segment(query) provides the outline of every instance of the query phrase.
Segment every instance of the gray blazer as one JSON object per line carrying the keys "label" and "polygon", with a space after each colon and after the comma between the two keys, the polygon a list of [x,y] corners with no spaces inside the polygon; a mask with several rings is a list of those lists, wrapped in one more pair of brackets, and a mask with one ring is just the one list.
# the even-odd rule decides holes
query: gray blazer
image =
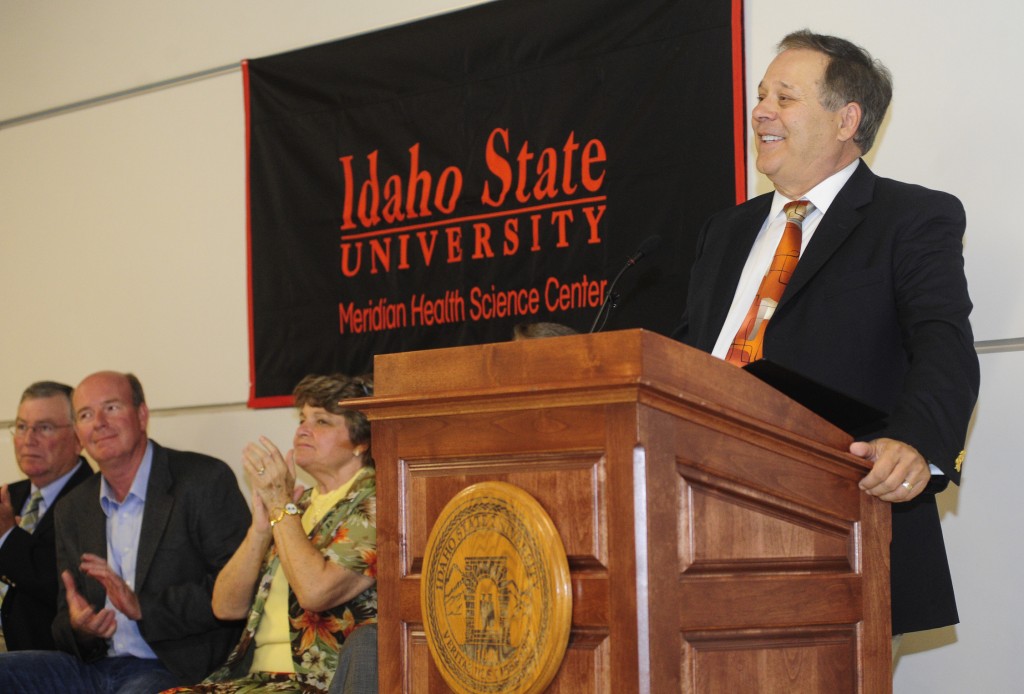
{"label": "gray blazer", "polygon": [[[143,615],[138,627],[142,636],[167,668],[187,682],[198,682],[222,662],[238,638],[242,623],[218,621],[211,610],[212,589],[216,576],[244,538],[252,517],[232,471],[223,461],[200,454],[166,449],[153,441],[154,452],[139,542],[135,584]],[[96,610],[104,606],[106,595],[101,584],[79,572],[80,557],[87,552],[106,558],[106,518],[99,503],[101,475],[96,475],[75,489],[57,509],[56,520],[58,571],[70,570],[78,589]],[[106,656],[107,643],[101,639],[78,640],[70,625],[64,588],[61,583],[57,617],[52,625],[56,646],[89,662]]]}

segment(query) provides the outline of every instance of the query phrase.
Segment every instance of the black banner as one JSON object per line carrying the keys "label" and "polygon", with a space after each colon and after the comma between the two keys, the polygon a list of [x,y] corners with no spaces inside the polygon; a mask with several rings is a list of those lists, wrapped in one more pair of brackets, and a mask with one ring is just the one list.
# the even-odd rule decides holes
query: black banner
{"label": "black banner", "polygon": [[553,320],[585,333],[591,327],[611,281],[637,249],[659,236],[656,250],[623,275],[606,329],[640,327],[667,333],[680,315],[696,231],[710,213],[736,203],[744,194],[741,0],[503,0],[436,18],[245,63],[249,155],[249,231],[252,406],[284,406],[295,383],[307,373],[370,371],[374,354],[508,340],[515,324]]}

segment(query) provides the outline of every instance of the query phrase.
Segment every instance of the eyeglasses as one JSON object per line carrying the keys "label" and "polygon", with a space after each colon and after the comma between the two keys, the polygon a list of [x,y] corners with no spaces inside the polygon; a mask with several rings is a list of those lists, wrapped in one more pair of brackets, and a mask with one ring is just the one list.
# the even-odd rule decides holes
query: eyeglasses
{"label": "eyeglasses", "polygon": [[56,435],[58,430],[71,427],[71,424],[63,425],[59,425],[47,422],[32,425],[22,422],[17,422],[9,427],[10,432],[14,438],[23,438],[27,436],[29,432],[34,432],[38,435],[44,438],[50,438]]}

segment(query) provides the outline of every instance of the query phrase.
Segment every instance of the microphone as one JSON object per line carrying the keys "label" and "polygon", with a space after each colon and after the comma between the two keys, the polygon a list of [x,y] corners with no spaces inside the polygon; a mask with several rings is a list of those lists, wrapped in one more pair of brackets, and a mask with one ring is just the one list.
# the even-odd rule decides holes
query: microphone
{"label": "microphone", "polygon": [[[655,250],[660,244],[662,239],[660,235],[655,234],[646,238],[632,255],[628,257],[626,262],[613,279],[607,291],[603,301],[589,331],[593,333],[603,328],[613,308],[617,306],[618,297],[613,291],[616,284],[625,271],[638,263],[641,259]],[[600,327],[597,326],[600,320]]]}
{"label": "microphone", "polygon": [[637,250],[627,261],[627,267],[636,264],[642,258],[658,248],[662,239],[660,235],[656,234],[645,239],[640,245]]}

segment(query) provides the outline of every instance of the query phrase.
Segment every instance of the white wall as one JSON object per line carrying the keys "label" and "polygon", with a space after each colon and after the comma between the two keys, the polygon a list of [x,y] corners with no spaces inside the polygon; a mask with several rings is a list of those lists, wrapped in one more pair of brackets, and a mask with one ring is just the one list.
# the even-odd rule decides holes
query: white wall
{"label": "white wall", "polygon": [[[102,368],[131,369],[143,379],[153,409],[152,435],[167,445],[211,452],[237,466],[241,446],[263,432],[286,446],[295,422],[290,411],[248,411],[243,406],[248,386],[245,284],[243,111],[240,74],[234,69],[220,76],[0,130],[0,345],[0,421],[13,416],[18,393],[32,380],[54,378],[74,384],[87,372]],[[779,37],[798,27],[839,34],[864,45],[894,71],[896,91],[892,110],[868,162],[877,173],[959,194],[968,211],[967,270],[975,306],[973,322],[978,341],[1024,338],[1024,283],[1016,269],[1024,255],[1024,240],[1000,202],[1024,191],[1024,146],[1012,128],[1024,96],[1009,80],[1024,64],[1024,46],[1018,39],[1024,8],[1011,0],[830,3],[795,0],[746,0],[747,96],[751,98]],[[158,2],[134,0],[0,0],[0,121],[93,97],[476,4],[465,0],[381,0],[375,2],[240,0]],[[1016,667],[1024,614],[1017,597],[1024,562],[1005,536],[1024,525],[1024,510],[1005,491],[1022,488],[1024,472],[1011,449],[1024,379],[1024,361],[1019,350],[982,355],[982,394],[968,445],[963,487],[940,498],[963,625],[908,637],[896,674],[896,692],[1018,692]],[[17,477],[7,432],[0,434],[0,480]],[[769,189],[751,169],[751,193]]]}

